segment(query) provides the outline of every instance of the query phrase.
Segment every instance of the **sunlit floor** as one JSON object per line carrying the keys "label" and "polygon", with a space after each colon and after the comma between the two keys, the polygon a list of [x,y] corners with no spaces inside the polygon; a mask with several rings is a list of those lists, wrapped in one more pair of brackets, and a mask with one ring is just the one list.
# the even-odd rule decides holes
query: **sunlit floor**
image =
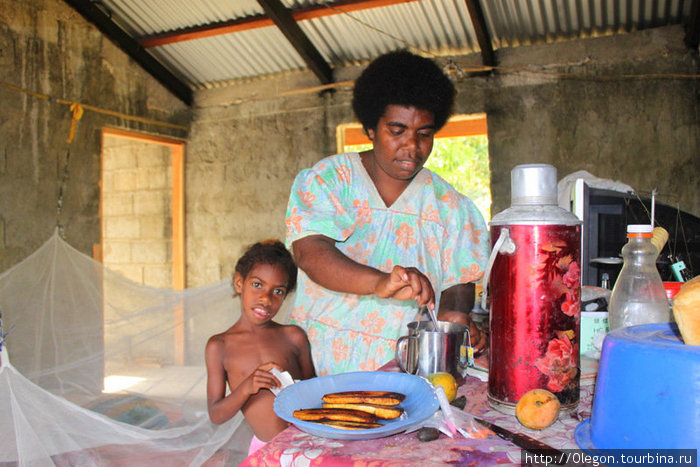
{"label": "sunlit floor", "polygon": [[104,393],[137,393],[149,398],[173,400],[187,400],[188,402],[200,404],[206,407],[206,368],[202,366],[166,366],[160,367],[134,366],[127,368],[109,365],[104,380]]}

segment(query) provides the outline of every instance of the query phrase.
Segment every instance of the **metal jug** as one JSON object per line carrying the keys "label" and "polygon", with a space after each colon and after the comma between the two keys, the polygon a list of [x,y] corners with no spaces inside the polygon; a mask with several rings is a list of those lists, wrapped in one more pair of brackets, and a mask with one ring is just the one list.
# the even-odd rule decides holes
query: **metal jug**
{"label": "metal jug", "polygon": [[466,348],[469,344],[469,332],[467,327],[462,324],[442,321],[437,322],[437,330],[433,321],[416,321],[408,324],[408,335],[399,338],[396,345],[396,358],[399,366],[404,372],[426,377],[432,373],[441,372],[451,373],[459,381],[466,367]]}

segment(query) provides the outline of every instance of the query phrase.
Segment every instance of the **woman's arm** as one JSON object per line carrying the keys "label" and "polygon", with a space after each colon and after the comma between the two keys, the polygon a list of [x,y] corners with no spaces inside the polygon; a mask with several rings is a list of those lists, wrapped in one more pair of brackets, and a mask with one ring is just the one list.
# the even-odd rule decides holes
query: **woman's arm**
{"label": "woman's arm", "polygon": [[475,302],[475,283],[467,283],[465,284],[458,284],[443,291],[441,295],[439,310],[442,311],[459,311],[466,314],[470,313]]}
{"label": "woman's arm", "polygon": [[434,292],[428,278],[416,268],[409,267],[395,266],[391,273],[386,273],[372,267],[358,263],[345,255],[336,248],[334,240],[322,235],[312,235],[294,241],[292,245],[296,263],[314,282],[330,290],[361,295],[374,294],[381,298],[392,298],[401,300],[415,299],[420,307],[424,305],[434,307]]}
{"label": "woman's arm", "polygon": [[488,341],[488,337],[487,333],[479,329],[470,317],[470,313],[473,307],[475,300],[475,287],[474,283],[467,283],[453,286],[442,292],[437,316],[439,320],[453,322],[465,325],[469,327],[469,331],[471,343],[476,353],[483,351],[487,347]]}

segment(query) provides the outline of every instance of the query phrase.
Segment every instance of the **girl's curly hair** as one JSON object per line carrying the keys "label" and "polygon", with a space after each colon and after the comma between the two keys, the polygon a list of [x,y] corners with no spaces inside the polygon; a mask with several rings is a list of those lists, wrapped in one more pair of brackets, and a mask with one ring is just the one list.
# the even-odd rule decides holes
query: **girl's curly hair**
{"label": "girl's curly hair", "polygon": [[239,273],[244,279],[257,264],[279,265],[287,274],[287,293],[291,292],[295,288],[297,280],[297,267],[290,253],[281,241],[274,239],[268,239],[250,245],[236,263],[235,269],[235,273]]}
{"label": "girl's curly hair", "polygon": [[443,127],[452,112],[456,93],[454,85],[434,61],[414,54],[406,50],[399,50],[379,56],[364,70],[355,83],[352,104],[354,112],[365,129],[375,129],[387,106],[392,105],[410,106],[432,112],[436,131]]}

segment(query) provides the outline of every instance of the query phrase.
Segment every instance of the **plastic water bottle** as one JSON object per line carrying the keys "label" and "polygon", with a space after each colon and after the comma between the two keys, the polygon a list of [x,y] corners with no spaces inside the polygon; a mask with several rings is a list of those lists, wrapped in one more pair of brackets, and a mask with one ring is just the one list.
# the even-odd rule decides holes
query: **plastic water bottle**
{"label": "plastic water bottle", "polygon": [[671,321],[671,310],[660,275],[656,267],[657,248],[651,241],[653,234],[652,226],[647,224],[639,225],[633,224],[627,226],[627,233],[628,243],[622,248],[623,266],[611,293],[609,308],[609,322],[611,330],[623,327],[649,323],[667,322]]}

